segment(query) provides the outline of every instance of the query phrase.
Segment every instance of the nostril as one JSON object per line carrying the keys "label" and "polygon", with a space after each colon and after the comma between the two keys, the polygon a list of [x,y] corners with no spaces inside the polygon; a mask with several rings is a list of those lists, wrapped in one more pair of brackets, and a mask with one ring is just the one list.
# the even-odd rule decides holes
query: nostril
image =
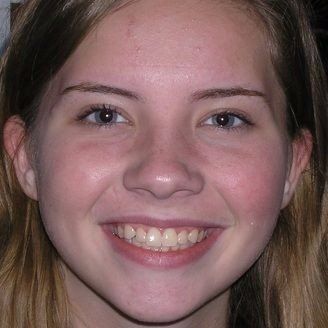
{"label": "nostril", "polygon": [[189,190],[174,190],[172,193],[172,190],[166,189],[160,189],[154,190],[156,189],[142,188],[137,188],[132,191],[140,195],[145,197],[150,196],[159,200],[163,200],[172,198],[173,197],[177,197],[175,198],[182,197],[187,197],[195,194],[195,193]]}

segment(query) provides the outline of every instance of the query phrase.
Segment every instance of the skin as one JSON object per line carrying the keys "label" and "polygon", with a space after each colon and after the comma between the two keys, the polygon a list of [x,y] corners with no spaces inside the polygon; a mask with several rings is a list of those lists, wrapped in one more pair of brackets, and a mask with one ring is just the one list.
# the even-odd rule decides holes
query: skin
{"label": "skin", "polygon": [[[300,174],[306,165],[310,154],[310,136],[290,142],[286,132],[285,99],[274,72],[267,49],[265,36],[258,21],[230,5],[217,1],[142,0],[130,5],[105,18],[95,30],[88,35],[51,83],[41,105],[35,133],[36,157],[32,162],[26,148],[21,147],[15,162],[17,175],[26,194],[39,201],[42,219],[47,232],[63,261],[67,291],[74,308],[73,327],[145,327],[156,327],[160,322],[162,327],[226,327],[229,291],[231,286],[256,260],[268,242],[275,226],[280,209],[288,204]],[[209,251],[198,260],[174,269],[164,270],[151,268],[130,261],[116,252],[108,241],[100,225],[109,217],[124,217],[132,215],[156,217],[164,222],[177,218],[203,221],[205,225],[225,224],[226,228]],[[116,106],[120,109],[119,123],[110,126],[98,125],[86,111],[92,106],[101,104]],[[134,92],[139,99],[119,95],[77,91],[63,92],[67,87],[87,82],[113,86]],[[195,98],[195,92],[215,88],[248,88],[264,95]],[[5,139],[7,150],[12,154],[18,147],[19,138],[24,132],[24,127],[19,120],[13,118],[6,124]],[[238,116],[231,128],[217,127],[211,119],[215,114],[224,112],[229,108],[231,118]]]}

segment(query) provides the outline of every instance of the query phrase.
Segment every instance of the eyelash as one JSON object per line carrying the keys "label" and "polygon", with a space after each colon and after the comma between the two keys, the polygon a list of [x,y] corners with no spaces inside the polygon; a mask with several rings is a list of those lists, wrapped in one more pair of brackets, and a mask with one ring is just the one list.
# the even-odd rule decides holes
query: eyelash
{"label": "eyelash", "polygon": [[[224,130],[225,131],[230,132],[238,130],[252,126],[253,124],[250,119],[246,116],[240,113],[237,113],[233,111],[228,110],[223,112],[214,113],[206,118],[205,120],[202,120],[201,126],[207,126],[214,129]],[[231,126],[227,127],[213,124],[206,124],[205,122],[216,116],[222,116],[220,117],[229,116],[235,119],[237,119],[241,121],[241,123],[236,126]]]}
{"label": "eyelash", "polygon": [[85,124],[89,124],[98,127],[105,127],[109,128],[113,125],[123,123],[121,122],[107,122],[109,123],[103,122],[104,123],[98,122],[93,122],[86,119],[92,114],[97,114],[105,113],[113,115],[114,117],[119,115],[123,117],[125,122],[129,122],[128,121],[121,113],[117,108],[111,105],[105,104],[100,104],[98,105],[93,105],[85,112],[77,117],[77,121],[83,122]]}

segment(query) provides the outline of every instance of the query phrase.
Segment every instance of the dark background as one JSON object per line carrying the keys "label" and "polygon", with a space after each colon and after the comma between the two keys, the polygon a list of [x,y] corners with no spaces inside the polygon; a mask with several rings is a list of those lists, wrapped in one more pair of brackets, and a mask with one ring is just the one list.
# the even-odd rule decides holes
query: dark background
{"label": "dark background", "polygon": [[320,49],[325,67],[328,75],[328,0],[311,0],[314,9],[314,13],[312,17],[312,25],[317,37],[317,41]]}

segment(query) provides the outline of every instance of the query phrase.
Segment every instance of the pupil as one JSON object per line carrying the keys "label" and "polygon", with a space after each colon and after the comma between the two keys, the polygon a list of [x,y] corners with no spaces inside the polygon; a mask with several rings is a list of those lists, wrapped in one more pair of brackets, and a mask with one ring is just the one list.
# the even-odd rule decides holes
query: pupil
{"label": "pupil", "polygon": [[221,126],[225,126],[229,124],[229,116],[227,115],[218,115],[216,118],[216,123]]}
{"label": "pupil", "polygon": [[101,111],[99,114],[99,118],[102,122],[106,123],[110,123],[113,119],[113,112],[111,110],[107,110],[105,111]]}

